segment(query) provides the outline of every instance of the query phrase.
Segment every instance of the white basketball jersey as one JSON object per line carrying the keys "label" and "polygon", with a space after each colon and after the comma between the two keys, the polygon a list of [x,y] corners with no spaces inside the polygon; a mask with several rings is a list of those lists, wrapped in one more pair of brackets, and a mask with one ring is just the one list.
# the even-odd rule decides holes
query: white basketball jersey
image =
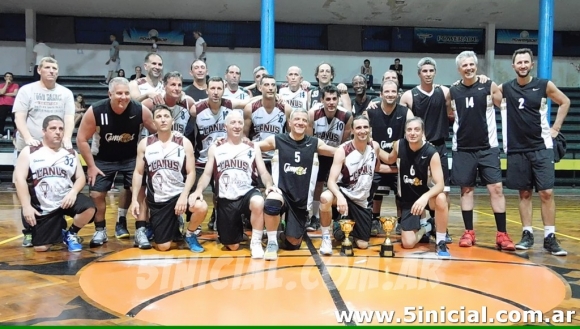
{"label": "white basketball jersey", "polygon": [[185,186],[186,173],[185,170],[185,151],[183,145],[183,136],[172,135],[171,139],[164,147],[163,143],[159,140],[157,133],[147,137],[147,144],[144,157],[147,170],[147,189],[152,193],[147,193],[147,197],[150,201],[158,203],[161,202],[166,202],[182,192]]}
{"label": "white basketball jersey", "polygon": [[[265,140],[267,137],[285,132],[286,122],[285,106],[281,103],[277,103],[276,105],[270,113],[263,107],[262,100],[258,100],[252,104],[252,116],[251,114],[253,128],[251,133],[253,142],[257,142]],[[274,151],[267,152],[262,152],[264,159],[271,159],[273,155]]]}
{"label": "white basketball jersey", "polygon": [[225,128],[225,118],[232,111],[232,104],[230,100],[222,99],[221,107],[215,114],[208,105],[208,100],[203,100],[196,104],[196,123],[197,127],[196,142],[196,165],[199,167],[204,167],[207,162],[207,153],[211,145],[219,138],[227,136]]}
{"label": "white basketball jersey", "polygon": [[184,99],[181,103],[177,103],[174,107],[171,108],[172,116],[174,121],[173,125],[172,130],[181,133],[182,135],[185,133],[185,129],[190,118],[189,107],[194,104],[190,104]]}
{"label": "white basketball jersey", "polygon": [[359,152],[355,147],[351,140],[341,145],[345,153],[345,159],[338,181],[340,190],[351,200],[360,206],[366,208],[368,207],[368,200],[373,179],[377,156],[373,147],[372,142],[368,143],[363,153]]}
{"label": "white basketball jersey", "polygon": [[223,198],[231,200],[236,200],[243,196],[253,188],[254,174],[256,172],[255,165],[255,151],[253,143],[249,142],[243,142],[237,145],[225,142],[218,145],[215,150],[214,175],[214,181],[217,182],[216,187],[217,189],[216,194],[219,198]]}
{"label": "white basketball jersey", "polygon": [[162,81],[158,81],[158,84],[155,86],[153,86],[148,83],[146,78],[140,78],[136,80],[137,82],[138,88],[141,94],[142,95],[151,92],[161,93],[163,91],[164,87]]}
{"label": "white basketball jersey", "polygon": [[249,94],[246,92],[244,88],[240,87],[234,92],[233,92],[228,88],[226,87],[224,91],[223,98],[230,99],[239,99],[241,100],[249,98]]}
{"label": "white basketball jersey", "polygon": [[314,135],[330,146],[337,147],[341,144],[346,124],[347,124],[350,117],[350,113],[342,110],[337,109],[334,117],[330,121],[325,114],[323,107],[314,111],[314,120],[313,127]]}
{"label": "white basketball jersey", "polygon": [[78,163],[76,150],[62,148],[56,151],[41,145],[30,148],[30,169],[28,178],[29,184],[29,191],[32,199],[31,203],[35,208],[39,208],[42,215],[48,214],[61,207],[63,198],[70,192],[74,183],[73,178],[76,172]]}
{"label": "white basketball jersey", "polygon": [[302,89],[298,89],[296,92],[292,92],[289,87],[285,87],[280,89],[278,93],[281,99],[285,101],[294,109],[298,109],[299,108],[307,110],[307,92]]}

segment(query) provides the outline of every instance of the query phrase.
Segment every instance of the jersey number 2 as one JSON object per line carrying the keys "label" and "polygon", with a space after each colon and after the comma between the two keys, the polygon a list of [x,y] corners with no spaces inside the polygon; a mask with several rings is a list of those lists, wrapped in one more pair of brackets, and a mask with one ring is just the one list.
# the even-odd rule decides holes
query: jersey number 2
{"label": "jersey number 2", "polygon": [[518,101],[519,101],[519,105],[518,109],[524,109],[524,98],[519,98]]}

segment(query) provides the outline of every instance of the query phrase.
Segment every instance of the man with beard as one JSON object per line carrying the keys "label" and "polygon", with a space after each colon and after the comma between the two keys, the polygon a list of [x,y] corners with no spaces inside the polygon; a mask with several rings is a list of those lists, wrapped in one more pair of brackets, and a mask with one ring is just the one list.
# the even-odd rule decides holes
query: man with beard
{"label": "man with beard", "polygon": [[[506,187],[519,191],[519,208],[523,231],[521,241],[515,245],[517,249],[526,250],[532,247],[534,243],[532,224],[532,188],[539,192],[541,202],[541,214],[544,227],[544,249],[553,255],[562,256],[568,255],[566,251],[560,247],[555,235],[555,217],[556,213],[553,190],[555,178],[553,140],[559,133],[566,117],[570,106],[570,99],[558,89],[552,81],[532,77],[530,73],[533,67],[533,54],[530,49],[524,48],[515,51],[512,58],[512,65],[517,75],[515,79],[499,86],[506,101],[506,106],[502,108],[503,130],[504,137],[503,142],[507,158]],[[548,98],[559,105],[557,116],[551,128],[550,126],[547,105]]]}

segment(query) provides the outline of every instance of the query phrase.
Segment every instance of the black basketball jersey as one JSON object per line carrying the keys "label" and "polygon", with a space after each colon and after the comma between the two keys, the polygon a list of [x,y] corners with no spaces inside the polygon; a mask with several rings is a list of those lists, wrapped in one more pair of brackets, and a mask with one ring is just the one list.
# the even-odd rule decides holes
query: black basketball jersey
{"label": "black basketball jersey", "polygon": [[131,100],[123,113],[118,114],[113,111],[109,99],[105,99],[92,104],[97,130],[93,139],[92,152],[95,158],[104,161],[120,161],[135,158],[137,154],[137,148],[142,122],[142,105],[138,102]]}
{"label": "black basketball jersey", "polygon": [[310,108],[311,108],[316,105],[316,104],[321,103],[322,95],[323,95],[322,88],[321,88],[318,87],[311,91],[311,99]]}
{"label": "black basketball jersey", "polygon": [[416,116],[422,118],[425,124],[425,135],[427,140],[431,142],[440,141],[447,139],[449,135],[449,120],[447,114],[446,102],[444,93],[440,85],[433,88],[433,93],[429,96],[416,87],[412,89],[413,103],[411,111]]}
{"label": "black basketball jersey", "polygon": [[411,149],[406,139],[400,139],[398,147],[398,157],[397,161],[398,169],[398,193],[401,199],[401,203],[406,207],[412,206],[421,196],[429,190],[428,182],[430,172],[429,168],[431,159],[436,152],[436,150],[433,145],[426,143],[416,152]]}
{"label": "black basketball jersey", "polygon": [[398,104],[390,115],[387,115],[381,108],[379,103],[379,107],[375,109],[369,110],[367,112],[372,130],[372,139],[378,143],[382,149],[388,152],[392,152],[392,143],[397,140],[405,138],[405,126],[408,108],[402,105]]}
{"label": "black basketball jersey", "polygon": [[526,152],[553,148],[553,142],[550,133],[550,128],[549,119],[547,116],[547,88],[548,80],[533,78],[528,84],[521,86],[517,83],[517,79],[504,83],[502,87],[503,95],[506,101],[506,108],[502,112],[502,117],[505,126],[503,130],[504,138],[503,143],[507,153],[520,152]]}
{"label": "black basketball jersey", "polygon": [[498,147],[496,118],[491,89],[492,82],[481,83],[479,80],[469,87],[461,83],[450,88],[451,105],[455,113],[455,120],[453,126],[454,134],[452,148],[455,151],[472,151],[488,149],[494,147]]}
{"label": "black basketball jersey", "polygon": [[272,165],[272,175],[274,183],[284,194],[285,198],[292,203],[290,207],[296,207],[299,209],[309,209],[313,199],[313,195],[317,177],[319,164],[317,151],[318,145],[318,138],[306,135],[299,141],[294,140],[287,134],[275,134],[275,141],[276,149],[271,161]]}

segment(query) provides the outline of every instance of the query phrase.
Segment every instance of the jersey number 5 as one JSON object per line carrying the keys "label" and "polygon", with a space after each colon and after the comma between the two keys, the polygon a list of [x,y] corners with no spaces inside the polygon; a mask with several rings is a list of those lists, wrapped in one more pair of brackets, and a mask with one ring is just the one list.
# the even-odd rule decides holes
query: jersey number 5
{"label": "jersey number 5", "polygon": [[299,163],[300,161],[300,153],[301,152],[297,151],[295,153],[295,162]]}

